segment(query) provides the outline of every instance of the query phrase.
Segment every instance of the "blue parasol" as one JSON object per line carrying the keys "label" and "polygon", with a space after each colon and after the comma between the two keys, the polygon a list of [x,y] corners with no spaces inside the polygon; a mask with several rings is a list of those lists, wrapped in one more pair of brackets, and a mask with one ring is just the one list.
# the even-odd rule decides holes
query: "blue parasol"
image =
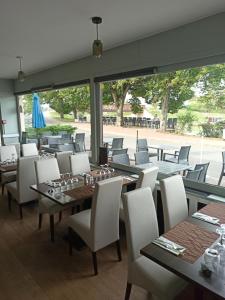
{"label": "blue parasol", "polygon": [[33,93],[32,95],[33,99],[32,120],[32,127],[35,128],[42,128],[46,127],[46,123],[44,118],[43,113],[41,109],[39,97],[37,93]]}

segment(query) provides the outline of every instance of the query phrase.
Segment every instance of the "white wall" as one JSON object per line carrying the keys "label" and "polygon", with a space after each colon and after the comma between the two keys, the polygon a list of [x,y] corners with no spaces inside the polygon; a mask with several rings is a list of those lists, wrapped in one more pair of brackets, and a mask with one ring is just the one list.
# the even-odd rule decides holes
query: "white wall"
{"label": "white wall", "polygon": [[101,59],[96,59],[92,57],[88,57],[74,62],[69,63],[29,76],[24,83],[15,82],[15,91],[24,91],[41,85],[64,83],[89,78],[132,70],[155,66],[159,67],[159,70],[166,71],[179,67],[185,67],[194,65],[221,62],[225,62],[225,13],[222,13],[166,32],[122,46],[106,51]]}

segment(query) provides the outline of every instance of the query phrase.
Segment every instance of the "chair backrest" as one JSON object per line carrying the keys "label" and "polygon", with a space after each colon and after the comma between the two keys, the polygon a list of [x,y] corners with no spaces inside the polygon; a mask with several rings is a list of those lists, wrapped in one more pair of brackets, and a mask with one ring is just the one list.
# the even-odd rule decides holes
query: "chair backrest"
{"label": "chair backrest", "polygon": [[178,163],[188,163],[189,159],[189,154],[191,146],[181,146],[178,157]]}
{"label": "chair backrest", "polygon": [[120,164],[130,165],[130,161],[129,156],[128,154],[118,154],[120,155],[116,155],[112,156],[112,162]]}
{"label": "chair backrest", "polygon": [[225,151],[222,152],[222,158],[224,166],[225,164]]}
{"label": "chair backrest", "polygon": [[139,178],[136,184],[136,188],[139,188],[150,187],[152,192],[154,192],[156,184],[156,181],[159,169],[158,167],[151,167],[153,168],[146,169],[141,171],[139,175]]}
{"label": "chair backrest", "polygon": [[112,149],[122,149],[123,147],[123,142],[124,138],[113,138],[112,143]]}
{"label": "chair backrest", "polygon": [[146,151],[139,151],[141,152],[137,152],[134,154],[135,158],[135,165],[146,164],[144,163],[149,163],[149,153]]}
{"label": "chair backrest", "polygon": [[199,179],[203,170],[203,168],[199,168],[201,169],[193,170],[188,170],[186,177],[186,179],[197,181],[199,181]]}
{"label": "chair backrest", "polygon": [[19,203],[24,203],[38,198],[38,197],[37,193],[30,188],[30,186],[36,184],[37,179],[36,178],[35,167],[34,162],[38,160],[40,158],[37,156],[31,156],[27,157],[20,157],[18,160],[17,181],[17,188],[19,197],[18,200]]}
{"label": "chair backrest", "polygon": [[75,138],[75,142],[84,142],[85,140],[85,133],[76,133]]}
{"label": "chair backrest", "polygon": [[122,154],[127,154],[128,150],[128,148],[123,148],[125,149],[120,149],[112,150],[112,156]]}
{"label": "chair backrest", "polygon": [[18,159],[21,155],[21,144],[19,143],[13,143],[11,144],[6,145],[9,146],[15,146],[17,154]]}
{"label": "chair backrest", "polygon": [[72,151],[66,151],[62,152],[56,152],[55,154],[58,164],[61,175],[62,174],[71,172],[70,157],[73,153]]}
{"label": "chair backrest", "polygon": [[148,146],[147,139],[137,139],[137,152],[142,151],[148,151]]}
{"label": "chair backrest", "polygon": [[119,239],[119,211],[123,179],[120,177],[115,177],[96,183],[95,194],[92,201],[91,218],[91,228],[93,240],[93,250],[96,251]]}
{"label": "chair backrest", "polygon": [[83,173],[89,173],[90,171],[90,165],[89,158],[87,153],[78,153],[80,154],[71,155],[70,158],[71,171],[73,175],[77,175]]}
{"label": "chair backrest", "polygon": [[2,162],[6,161],[7,160],[17,159],[18,157],[15,145],[10,145],[6,146],[1,146],[0,149],[0,158]]}
{"label": "chair backrest", "polygon": [[38,184],[43,183],[49,180],[53,180],[61,178],[60,177],[60,173],[58,165],[57,160],[56,158],[51,158],[49,159],[42,159],[35,161],[35,166],[37,182]]}
{"label": "chair backrest", "polygon": [[74,148],[74,144],[59,144],[57,147],[59,151],[65,151],[63,152],[68,151],[69,151],[73,153],[75,149]]}
{"label": "chair backrest", "polygon": [[174,226],[185,219],[188,215],[188,210],[186,194],[182,178],[180,175],[176,175],[167,178],[160,181],[160,187],[163,206],[164,220],[164,225],[165,231],[167,231]]}
{"label": "chair backrest", "polygon": [[83,152],[85,152],[85,145],[83,141],[77,141],[76,143],[76,141],[73,143],[74,147],[76,153]]}
{"label": "chair backrest", "polygon": [[196,164],[195,166],[195,170],[197,170],[202,169],[202,170],[199,177],[198,181],[201,182],[205,182],[206,180],[207,171],[209,166],[210,162],[202,164]]}
{"label": "chair backrest", "polygon": [[147,188],[142,188],[123,194],[122,197],[124,213],[124,217],[126,230],[126,234],[128,253],[128,262],[132,262],[140,256],[140,249],[144,247],[158,237],[158,226],[156,213],[152,193],[150,187],[145,187]]}
{"label": "chair backrest", "polygon": [[38,154],[38,152],[37,147],[35,143],[31,143],[27,144],[22,144],[22,154],[24,157],[29,156],[37,156]]}

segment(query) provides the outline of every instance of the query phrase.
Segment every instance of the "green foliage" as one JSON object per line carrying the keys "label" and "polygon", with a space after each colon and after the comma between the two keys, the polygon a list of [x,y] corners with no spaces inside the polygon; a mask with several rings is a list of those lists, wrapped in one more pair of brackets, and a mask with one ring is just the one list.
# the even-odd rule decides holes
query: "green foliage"
{"label": "green foliage", "polygon": [[27,133],[28,131],[28,136],[31,137],[31,136],[40,137],[46,132],[50,132],[53,134],[51,135],[56,135],[60,133],[61,132],[65,132],[69,134],[73,134],[77,128],[70,125],[64,125],[56,124],[58,125],[53,125],[47,126],[44,128],[37,129],[32,127],[26,128]]}
{"label": "green foliage", "polygon": [[177,113],[177,128],[176,128],[178,132],[184,133],[186,131],[191,132],[193,125],[196,120],[197,119],[195,114],[192,111],[188,110],[182,110]]}
{"label": "green foliage", "polygon": [[224,128],[225,130],[225,121],[221,121],[214,124],[209,123],[205,123],[201,124],[202,130],[202,135],[208,137],[222,137],[223,131]]}
{"label": "green foliage", "polygon": [[129,99],[128,103],[129,102],[131,106],[131,110],[134,114],[138,114],[143,112],[143,106],[142,108],[140,99],[135,97],[136,98],[134,98]]}

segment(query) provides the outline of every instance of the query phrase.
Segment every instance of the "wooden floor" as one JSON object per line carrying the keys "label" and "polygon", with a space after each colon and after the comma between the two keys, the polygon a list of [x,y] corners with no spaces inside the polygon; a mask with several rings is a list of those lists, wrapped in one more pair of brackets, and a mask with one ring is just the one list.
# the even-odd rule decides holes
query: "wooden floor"
{"label": "wooden floor", "polygon": [[[123,259],[121,263],[117,261],[116,250],[114,246],[110,246],[98,252],[99,272],[99,276],[93,276],[93,272],[90,252],[87,247],[80,251],[74,250],[72,258],[68,253],[68,247],[67,243],[63,238],[67,228],[66,223],[67,213],[63,214],[63,219],[61,223],[56,225],[56,240],[54,244],[49,241],[49,221],[46,215],[43,220],[43,228],[39,231],[37,228],[37,208],[35,204],[30,205],[24,208],[24,216],[23,221],[19,219],[18,209],[16,204],[12,203],[12,213],[8,212],[6,195],[0,199],[0,300],[109,300],[113,300],[124,299],[124,295],[126,283],[126,275],[127,265],[126,258],[125,235],[122,231],[122,249]],[[130,300],[136,299],[141,300],[152,299],[142,288],[133,287]],[[193,289],[190,285],[178,298],[184,300],[189,299],[193,299]],[[207,296],[206,299],[214,299]]]}

